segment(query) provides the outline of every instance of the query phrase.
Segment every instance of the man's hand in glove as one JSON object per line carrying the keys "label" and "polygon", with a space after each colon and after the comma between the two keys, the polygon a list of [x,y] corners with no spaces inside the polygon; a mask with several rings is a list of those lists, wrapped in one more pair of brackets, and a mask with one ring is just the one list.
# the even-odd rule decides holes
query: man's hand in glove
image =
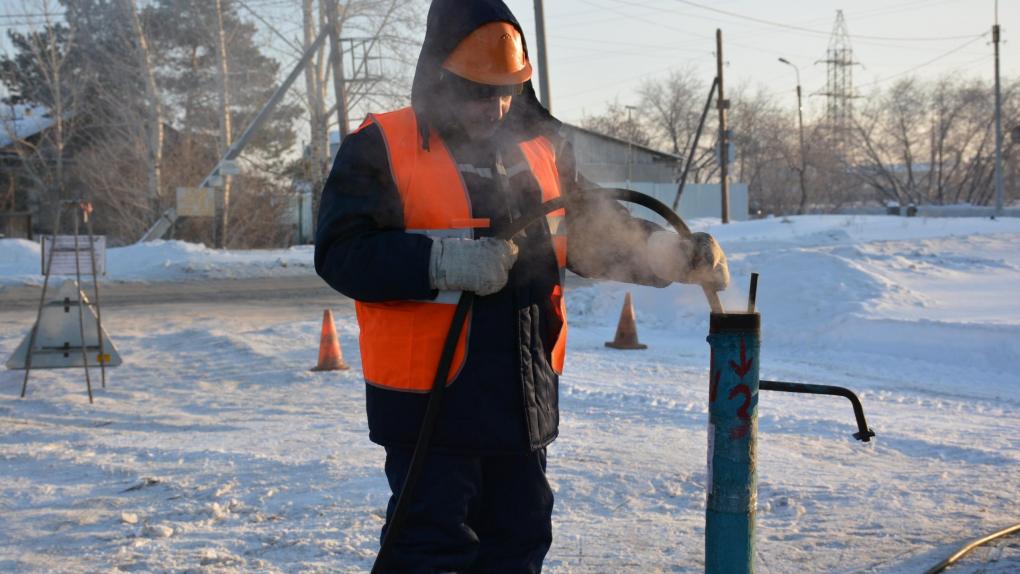
{"label": "man's hand in glove", "polygon": [[475,240],[452,238],[433,240],[430,256],[430,283],[432,288],[442,290],[470,291],[482,296],[496,293],[507,284],[509,271],[517,260],[518,248],[513,242],[487,237]]}
{"label": "man's hand in glove", "polygon": [[652,234],[648,241],[648,263],[653,272],[663,279],[675,282],[703,285],[719,291],[727,288],[730,278],[725,254],[714,238],[706,233],[694,233],[692,237],[686,238],[672,232],[660,231]]}

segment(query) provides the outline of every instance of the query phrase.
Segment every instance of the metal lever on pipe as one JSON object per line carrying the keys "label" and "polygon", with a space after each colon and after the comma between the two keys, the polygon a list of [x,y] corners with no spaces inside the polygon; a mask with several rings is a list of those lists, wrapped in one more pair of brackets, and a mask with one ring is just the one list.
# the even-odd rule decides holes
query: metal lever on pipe
{"label": "metal lever on pipe", "polygon": [[806,384],[761,380],[759,386],[760,390],[776,391],[794,393],[842,396],[847,398],[852,404],[859,432],[853,434],[854,439],[864,442],[870,442],[871,437],[877,436],[868,426],[865,417],[862,404],[857,396],[851,390],[841,387],[824,385]]}

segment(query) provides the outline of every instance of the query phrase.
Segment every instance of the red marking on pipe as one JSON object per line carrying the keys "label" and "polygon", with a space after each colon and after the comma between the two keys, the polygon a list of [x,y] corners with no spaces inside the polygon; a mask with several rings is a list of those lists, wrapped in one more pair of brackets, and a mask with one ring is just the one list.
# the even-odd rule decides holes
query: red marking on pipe
{"label": "red marking on pipe", "polygon": [[737,416],[743,420],[750,420],[750,415],[748,411],[751,404],[751,392],[749,387],[743,383],[732,388],[729,394],[729,399],[734,399],[738,394],[743,394],[745,398],[744,402],[737,411]]}
{"label": "red marking on pipe", "polygon": [[749,409],[751,405],[751,392],[749,387],[743,383],[732,388],[729,394],[729,399],[733,399],[738,395],[744,395],[744,401],[737,411],[737,416],[744,422],[731,430],[730,437],[734,440],[744,438],[749,433],[750,427],[750,416]]}
{"label": "red marking on pipe", "polygon": [[731,360],[730,365],[732,370],[740,377],[741,381],[750,370],[753,364],[753,358],[749,359],[746,356],[746,341],[741,337],[740,344],[740,357],[741,361],[739,365]]}

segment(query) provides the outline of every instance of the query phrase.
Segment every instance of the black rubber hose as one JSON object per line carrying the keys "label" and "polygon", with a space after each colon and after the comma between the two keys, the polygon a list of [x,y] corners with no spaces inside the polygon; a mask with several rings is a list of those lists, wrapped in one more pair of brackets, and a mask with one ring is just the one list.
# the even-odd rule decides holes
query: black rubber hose
{"label": "black rubber hose", "polygon": [[[687,238],[692,237],[692,233],[681,217],[666,205],[653,197],[633,190],[618,188],[589,188],[581,191],[581,193],[594,193],[604,195],[609,198],[639,205],[647,208],[664,218],[671,227],[680,235]],[[500,235],[505,238],[511,237],[532,223],[537,219],[551,212],[569,205],[569,199],[561,197],[545,203],[535,212],[529,213],[517,220],[508,230],[513,232],[508,236]],[[724,313],[725,311],[717,292],[707,286],[701,286],[713,313]]]}
{"label": "black rubber hose", "polygon": [[435,426],[438,420],[446,386],[446,379],[450,369],[459,338],[473,305],[475,293],[466,291],[460,295],[442,352],[438,369],[434,379],[429,399],[407,474],[385,534],[372,571],[373,574],[385,572],[382,568],[394,546],[394,541],[402,529],[413,494],[429,451],[429,447]]}
{"label": "black rubber hose", "polygon": [[[372,569],[372,574],[383,574],[384,566],[393,549],[396,539],[403,527],[413,494],[427,458],[432,436],[440,413],[447,378],[459,338],[473,305],[475,293],[464,291],[459,298],[444,346],[409,468]],[[644,206],[663,217],[681,236],[690,237],[691,232],[682,219],[667,206],[654,198],[632,190],[613,188],[594,188],[581,191],[584,193],[599,193],[611,198]],[[544,203],[538,208],[525,214],[499,231],[495,237],[509,240],[530,225],[551,213],[569,205],[569,199],[561,197]],[[717,293],[704,286],[705,293],[714,311],[722,309]]]}

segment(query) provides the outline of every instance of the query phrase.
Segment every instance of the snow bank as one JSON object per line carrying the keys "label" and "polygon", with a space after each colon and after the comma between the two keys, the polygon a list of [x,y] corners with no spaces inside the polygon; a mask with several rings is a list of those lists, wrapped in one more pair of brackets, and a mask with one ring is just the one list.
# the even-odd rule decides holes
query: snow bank
{"label": "snow bank", "polygon": [[22,239],[0,239],[0,284],[30,282],[32,275],[38,275],[41,267],[40,260],[40,247],[38,243]]}
{"label": "snow bank", "polygon": [[[722,297],[728,309],[745,309],[750,272],[761,273],[757,305],[763,314],[765,342],[784,349],[894,353],[910,359],[939,362],[980,361],[1004,370],[1020,359],[1020,303],[1015,296],[1020,275],[1020,219],[944,218],[940,219],[840,215],[776,218],[723,225],[713,219],[692,220],[691,228],[711,232],[728,252],[734,283]],[[314,274],[311,245],[277,250],[219,250],[180,241],[157,241],[109,249],[107,280],[151,282],[214,278],[244,278]],[[607,282],[570,289],[568,307],[574,325],[614,326],[625,291],[633,292],[641,325],[689,337],[703,337],[708,325],[701,290],[688,286],[653,289]],[[40,283],[38,244],[22,240],[0,240],[0,283]]]}
{"label": "snow bank", "polygon": [[[313,273],[313,246],[298,246],[287,249],[267,250],[221,250],[208,248],[203,245],[174,240],[166,241],[161,240],[108,249],[107,254],[107,280],[141,282],[176,281],[196,279],[218,279],[286,276]],[[41,284],[39,244],[18,239],[0,239],[0,284]]]}
{"label": "snow bank", "polygon": [[[765,353],[833,353],[882,354],[937,364],[979,364],[1006,372],[1020,360],[1020,302],[1016,296],[1020,274],[1020,220],[928,219],[881,217],[809,216],[721,225],[713,221],[697,220],[691,226],[716,235],[729,256],[734,284],[722,297],[728,310],[745,310],[750,273],[760,273],[757,307],[762,314]],[[706,304],[699,288],[684,285],[660,289],[602,283],[573,290],[568,299],[568,309],[575,324],[611,326],[616,323],[624,292],[632,292],[640,325],[694,339],[707,333]],[[989,392],[997,393],[1005,390],[995,385]]]}
{"label": "snow bank", "polygon": [[[340,299],[333,308],[349,371],[313,374],[319,340],[319,309],[296,299],[267,305],[256,302],[110,307],[102,317],[125,360],[104,389],[92,378],[97,403],[88,405],[80,369],[34,371],[27,398],[21,400],[22,371],[0,371],[0,572],[367,572],[373,562],[389,492],[383,471],[383,450],[368,442],[355,311]],[[759,406],[757,553],[761,570],[774,574],[841,573],[911,574],[923,571],[975,536],[1016,521],[1020,483],[1018,374],[1020,314],[1016,285],[1020,277],[1020,221],[808,217],[719,225],[703,220],[694,227],[715,232],[730,255],[735,283],[723,299],[732,310],[745,306],[748,273],[762,273],[758,301],[764,324],[761,373],[766,378],[847,386],[859,393],[878,439],[866,445],[854,443],[850,406],[842,399],[762,393]],[[708,361],[706,301],[699,289],[685,285],[661,289],[574,280],[567,296],[571,325],[567,366],[560,382],[561,436],[549,449],[549,478],[555,494],[554,541],[544,570],[550,574],[602,572],[702,572]],[[110,279],[142,281],[311,271],[311,249],[229,252],[174,241],[111,249]],[[633,292],[645,352],[623,352],[607,349],[625,291]],[[1006,542],[978,552],[952,571],[964,574],[1018,572],[1020,549]],[[38,275],[38,247],[29,241],[0,242],[0,271],[5,281]],[[7,356],[29,331],[34,314],[0,309],[0,358]]]}

